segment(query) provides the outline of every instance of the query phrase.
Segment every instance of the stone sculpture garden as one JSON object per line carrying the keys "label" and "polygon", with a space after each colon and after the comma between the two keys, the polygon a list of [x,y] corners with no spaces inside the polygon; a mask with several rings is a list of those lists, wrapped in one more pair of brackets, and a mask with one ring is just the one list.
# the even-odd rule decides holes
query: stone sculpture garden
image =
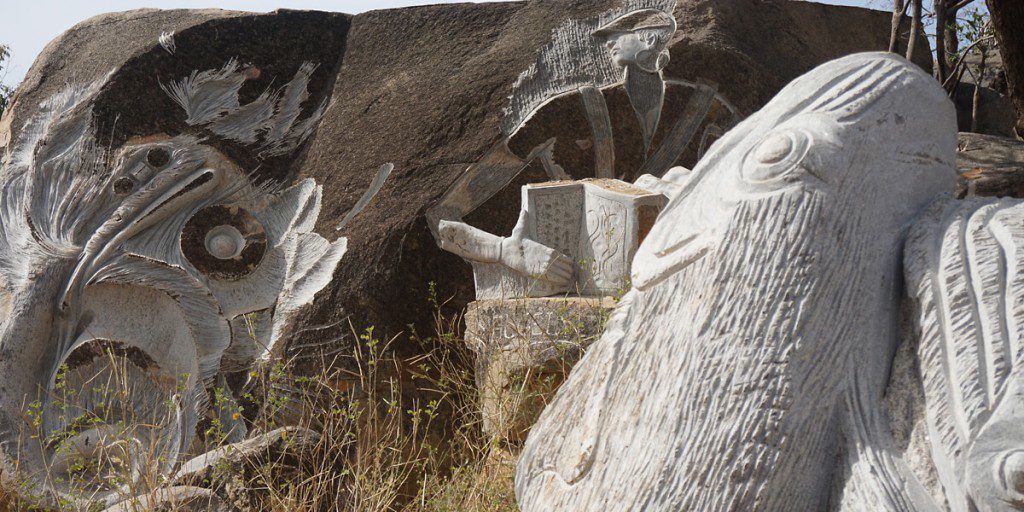
{"label": "stone sculpture garden", "polygon": [[[285,10],[264,14],[211,10],[130,11],[87,20],[59,37],[40,56],[0,121],[0,310],[0,507],[69,510],[469,510],[457,485],[442,506],[427,507],[426,480],[505,479],[520,511],[632,510],[1002,511],[1024,509],[1024,286],[1024,209],[1019,192],[1024,143],[995,135],[958,132],[957,109],[921,54],[913,62],[886,50],[889,14],[809,3],[742,0],[562,0],[416,7],[355,15]],[[443,459],[445,475],[396,461],[394,495],[374,502],[366,455],[386,438],[367,429],[408,433],[413,442],[390,449]],[[284,464],[291,471],[259,489],[239,475]],[[300,504],[293,491],[317,478],[330,493]],[[475,443],[478,466],[460,466],[456,442]],[[815,26],[798,36],[777,27]],[[460,378],[472,389],[451,392]]]}

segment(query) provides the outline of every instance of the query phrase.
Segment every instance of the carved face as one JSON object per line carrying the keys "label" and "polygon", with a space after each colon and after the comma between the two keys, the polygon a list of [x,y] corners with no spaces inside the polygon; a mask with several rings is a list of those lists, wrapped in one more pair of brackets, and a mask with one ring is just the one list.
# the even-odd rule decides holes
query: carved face
{"label": "carved face", "polygon": [[637,55],[642,51],[648,49],[648,45],[641,41],[640,36],[634,32],[625,32],[611,35],[605,44],[613,60],[618,66],[623,67],[637,62]]}
{"label": "carved face", "polygon": [[665,50],[665,45],[661,40],[665,37],[656,30],[615,32],[608,36],[605,45],[608,50],[613,61],[617,66],[625,68],[631,65],[635,65],[648,72],[655,73],[661,70],[668,63],[668,54]]}
{"label": "carved face", "polygon": [[[95,84],[55,97],[24,131],[17,151],[7,167],[0,242],[0,277],[7,310],[0,328],[0,371],[6,383],[0,393],[0,426],[6,487],[43,502],[58,496],[85,501],[114,497],[126,487],[136,488],[168,472],[192,446],[199,419],[207,415],[207,387],[226,387],[223,375],[244,370],[269,355],[292,314],[328,282],[345,249],[345,239],[331,243],[311,231],[319,213],[321,189],[309,179],[283,190],[254,184],[249,175],[215,149],[191,136],[156,136],[127,144],[111,156],[97,149],[92,135],[91,99],[101,84]],[[236,120],[237,90],[245,80],[226,81],[238,68],[232,63],[219,74],[200,74],[174,98],[201,122],[223,123],[222,136],[259,131]],[[275,93],[257,98],[265,104],[267,134],[276,131],[281,140],[265,142],[266,152],[299,144],[311,125],[290,115],[284,125],[271,126],[286,102],[274,103]],[[245,429],[239,421],[225,428]]]}
{"label": "carved face", "polygon": [[[939,160],[950,137],[943,126],[911,126],[907,120],[934,106],[918,101],[916,105],[900,108],[895,97],[910,96],[920,77],[906,69],[903,62],[881,55],[865,54],[829,63],[793,82],[761,111],[744,121],[713,145],[694,170],[685,190],[666,208],[635,258],[633,284],[641,290],[654,285],[709,253],[731,249],[724,245],[740,209],[759,207],[757,203],[786,201],[794,208],[820,200],[830,204],[824,214],[837,216],[829,221],[836,227],[864,215],[871,227],[855,226],[888,234],[886,244],[898,244],[896,237],[925,203],[945,192],[949,175],[951,159]],[[898,136],[912,128],[925,132],[909,142]],[[843,74],[834,80],[824,81],[824,70]],[[891,166],[900,166],[901,172],[891,172]],[[854,226],[842,230],[845,237]],[[935,92],[921,85],[928,94]],[[865,203],[873,206],[864,212]]]}

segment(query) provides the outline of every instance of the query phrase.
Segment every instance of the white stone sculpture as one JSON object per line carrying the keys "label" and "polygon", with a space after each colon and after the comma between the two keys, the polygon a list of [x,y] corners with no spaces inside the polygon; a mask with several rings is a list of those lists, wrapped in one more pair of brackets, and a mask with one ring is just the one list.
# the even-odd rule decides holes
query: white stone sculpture
{"label": "white stone sculpture", "polygon": [[1008,511],[1024,509],[1024,296],[1024,202],[1017,200],[974,200],[936,204],[914,227],[907,241],[906,260],[907,295],[911,297],[913,329],[910,348],[914,349],[919,369],[924,413],[915,426],[929,442],[930,462],[907,458],[922,481],[933,472],[940,483],[931,491],[937,503],[947,503],[950,510]]}
{"label": "white stone sculpture", "polygon": [[[207,413],[207,387],[223,382],[223,373],[245,370],[276,353],[281,335],[296,312],[328,283],[347,246],[344,237],[331,242],[312,231],[321,207],[321,187],[308,179],[282,190],[254,183],[249,173],[197,137],[157,135],[125,145],[112,155],[96,144],[91,104],[105,80],[91,84],[72,88],[48,100],[24,130],[14,151],[5,157],[0,212],[0,449],[4,490],[40,504],[109,502],[138,487],[143,476],[167,475],[192,445],[199,419]],[[301,144],[318,121],[323,105],[303,119],[298,110],[312,64],[303,65],[295,79],[258,97],[254,103],[239,105],[238,92],[248,75],[233,61],[222,70],[198,72],[166,87],[194,124],[208,124],[211,131],[275,155]],[[245,429],[238,420],[225,428]]]}
{"label": "white stone sculpture", "polygon": [[[494,254],[493,259],[471,259],[474,269],[477,300],[548,296],[563,293],[585,296],[615,295],[627,290],[629,267],[638,244],[650,229],[666,198],[617,180],[599,179],[526,185],[522,190],[522,208],[518,223],[511,236],[495,239],[485,234],[469,239],[456,238],[461,231],[453,230],[451,247],[455,253],[469,256],[484,253]],[[555,268],[530,267],[512,260],[531,260],[531,251],[556,251]],[[442,241],[449,232],[454,223],[441,221]],[[560,285],[544,277],[553,274],[567,279]],[[468,248],[469,244],[495,244],[493,248]]]}
{"label": "white stone sculpture", "polygon": [[[591,176],[601,179],[648,174],[658,178],[668,172],[688,147],[695,146],[697,155],[703,153],[709,142],[739,119],[735,108],[710,85],[663,77],[669,58],[668,46],[678,26],[672,14],[676,0],[626,0],[616,8],[586,20],[570,19],[552,31],[551,44],[541,49],[537,62],[521,74],[514,87],[501,121],[502,139],[480,160],[468,168],[437,205],[428,210],[428,222],[440,246],[470,261],[496,264],[485,267],[475,263],[479,298],[490,298],[491,284],[479,285],[482,274],[520,289],[522,280],[532,280],[529,296],[540,296],[576,288],[573,254],[534,238],[516,238],[523,222],[512,237],[500,237],[467,225],[462,219],[490,199],[535,161],[540,163],[550,180],[568,180],[574,177],[558,164],[554,155],[556,144],[574,144],[558,135],[532,149],[528,155],[517,156],[509,148],[510,142],[543,107],[560,98],[578,95],[588,122],[594,165],[575,178]],[[604,91],[620,84],[625,89],[642,136],[642,154],[649,156],[634,170],[616,162],[614,129]],[[663,133],[658,147],[651,147],[662,117],[667,85],[689,91],[685,112]],[[716,103],[729,119],[725,127],[706,120]]]}
{"label": "white stone sculpture", "polygon": [[682,188],[662,213],[634,259],[631,290],[620,303],[604,333],[575,368],[530,433],[517,469],[516,495],[523,511],[583,510],[928,510],[933,505],[926,490],[892,446],[881,405],[898,336],[901,248],[910,222],[934,199],[952,197],[955,179],[956,121],[953,107],[934,79],[900,57],[889,54],[857,54],[822,65],[789,84],[770,103],[717,141],[689,176],[676,176],[671,185]]}

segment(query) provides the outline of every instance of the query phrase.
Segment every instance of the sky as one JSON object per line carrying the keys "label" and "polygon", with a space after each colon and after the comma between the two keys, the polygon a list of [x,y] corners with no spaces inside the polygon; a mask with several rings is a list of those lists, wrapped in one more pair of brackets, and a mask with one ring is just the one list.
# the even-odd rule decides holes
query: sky
{"label": "sky", "polygon": [[[212,7],[235,10],[266,12],[280,8],[305,9],[357,13],[371,10],[427,4],[454,3],[459,0],[177,0],[0,0],[0,43],[8,46],[11,51],[11,56],[4,70],[0,71],[0,82],[13,86],[20,82],[38,54],[48,42],[75,24],[89,17],[107,12],[151,7],[164,9],[177,8],[207,8]],[[870,5],[884,9],[889,5],[888,0],[823,0],[822,3],[845,5]]]}

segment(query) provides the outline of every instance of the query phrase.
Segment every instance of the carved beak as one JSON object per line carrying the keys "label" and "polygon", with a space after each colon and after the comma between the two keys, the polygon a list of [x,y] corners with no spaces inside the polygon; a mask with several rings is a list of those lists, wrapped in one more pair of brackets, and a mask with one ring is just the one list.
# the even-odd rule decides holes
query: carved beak
{"label": "carved beak", "polygon": [[184,204],[196,204],[216,193],[222,180],[221,172],[210,168],[201,168],[187,173],[175,173],[154,178],[147,186],[126,200],[86,243],[76,266],[58,302],[62,311],[67,309],[68,305],[80,293],[98,267],[107,261],[117,247],[153,224],[168,217]]}

